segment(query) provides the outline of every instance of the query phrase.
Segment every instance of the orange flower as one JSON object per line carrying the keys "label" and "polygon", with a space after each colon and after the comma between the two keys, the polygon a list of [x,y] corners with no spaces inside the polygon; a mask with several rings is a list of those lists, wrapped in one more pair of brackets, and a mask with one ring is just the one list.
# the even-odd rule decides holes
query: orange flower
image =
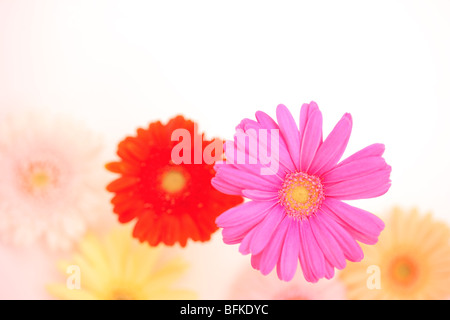
{"label": "orange flower", "polygon": [[450,228],[444,223],[434,220],[431,214],[422,216],[415,210],[407,212],[395,207],[386,220],[386,230],[381,236],[377,245],[371,246],[363,246],[365,257],[360,263],[350,263],[348,267],[339,275],[348,288],[348,298],[353,299],[391,299],[395,300],[402,299],[447,299],[450,295]]}
{"label": "orange flower", "polygon": [[[125,223],[137,218],[133,232],[133,236],[142,242],[147,241],[150,245],[155,246],[162,242],[167,245],[173,245],[178,241],[183,248],[189,239],[196,241],[207,241],[218,228],[215,222],[216,217],[226,210],[242,202],[242,197],[226,195],[214,189],[210,182],[214,176],[213,163],[209,164],[202,159],[198,164],[198,155],[200,148],[203,156],[204,148],[219,140],[203,141],[203,135],[197,132],[195,123],[180,116],[177,116],[164,125],[159,121],[150,124],[148,129],[139,128],[136,136],[126,138],[119,143],[117,153],[121,160],[107,164],[106,168],[110,171],[122,175],[107,186],[107,190],[116,194],[111,201],[120,222]],[[172,150],[180,143],[172,140],[172,133],[177,129],[184,129],[192,137],[189,145],[191,164],[182,163],[177,165],[172,160]],[[182,156],[186,160],[186,153]],[[182,144],[186,143],[183,138]]]}

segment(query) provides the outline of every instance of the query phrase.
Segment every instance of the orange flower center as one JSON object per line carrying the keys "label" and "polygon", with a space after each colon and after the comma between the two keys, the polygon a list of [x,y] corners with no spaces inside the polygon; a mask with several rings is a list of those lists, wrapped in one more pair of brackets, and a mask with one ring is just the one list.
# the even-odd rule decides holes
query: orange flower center
{"label": "orange flower center", "polygon": [[287,215],[294,218],[303,219],[317,212],[321,205],[324,199],[323,188],[321,181],[318,177],[301,172],[294,172],[288,174],[285,179],[279,192],[279,202],[285,209]]}
{"label": "orange flower center", "polygon": [[130,291],[125,289],[119,288],[120,289],[113,290],[110,297],[110,300],[137,300],[135,295],[131,292]]}
{"label": "orange flower center", "polygon": [[50,179],[49,175],[45,172],[37,172],[32,175],[30,183],[33,186],[37,188],[41,188],[46,186],[49,184],[50,180]]}
{"label": "orange flower center", "polygon": [[419,274],[419,269],[416,262],[408,256],[402,256],[394,259],[391,263],[389,267],[389,275],[393,282],[399,285],[406,287],[412,286],[418,280]]}
{"label": "orange flower center", "polygon": [[172,194],[177,193],[181,191],[185,188],[187,183],[187,179],[185,174],[179,170],[175,169],[169,169],[162,174],[161,185],[162,189],[168,193]]}
{"label": "orange flower center", "polygon": [[49,192],[52,187],[58,185],[59,175],[59,171],[55,167],[50,164],[46,162],[35,162],[29,164],[21,173],[22,181],[22,185],[25,190],[30,194],[35,195],[43,195]]}

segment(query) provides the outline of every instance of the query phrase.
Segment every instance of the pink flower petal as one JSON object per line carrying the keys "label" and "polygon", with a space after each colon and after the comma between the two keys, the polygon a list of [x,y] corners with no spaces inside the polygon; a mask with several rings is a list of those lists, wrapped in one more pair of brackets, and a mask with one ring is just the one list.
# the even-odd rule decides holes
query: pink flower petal
{"label": "pink flower petal", "polygon": [[215,177],[211,179],[211,182],[212,186],[217,190],[225,194],[232,195],[242,195],[242,190],[239,188],[235,186],[228,184],[225,180]]}
{"label": "pink flower petal", "polygon": [[289,111],[285,105],[279,104],[276,111],[277,115],[277,119],[280,127],[281,135],[286,142],[292,161],[297,169],[299,168],[300,158],[300,148],[299,131],[296,124],[294,119]]}
{"label": "pink flower petal", "polygon": [[261,127],[258,122],[255,121],[247,118],[244,118],[236,127],[236,129],[240,129],[245,131],[249,129],[258,129]]}
{"label": "pink flower petal", "polygon": [[249,201],[241,204],[226,211],[216,218],[216,224],[221,228],[231,227],[235,226],[256,220],[268,213],[272,206],[277,205],[276,201],[272,203],[265,202],[253,201]]}
{"label": "pink flower petal", "polygon": [[251,258],[251,264],[254,269],[258,270],[260,269],[260,265],[262,253],[258,253],[260,254],[252,255]]}
{"label": "pink flower petal", "polygon": [[317,109],[313,109],[312,113],[310,114],[302,135],[301,147],[300,154],[300,170],[307,173],[311,165],[318,149],[322,142],[322,123],[323,121],[321,112]]}
{"label": "pink flower petal", "polygon": [[[278,183],[279,180],[280,182],[280,177],[276,178],[278,177],[274,175],[261,175],[261,170],[262,166],[259,164],[239,164],[215,163],[214,166],[214,170],[217,172],[221,171],[224,168],[232,168],[233,170],[247,172],[260,177],[269,181],[273,181],[274,183]],[[236,174],[240,174],[239,172],[235,172]]]}
{"label": "pink flower petal", "polygon": [[227,227],[222,230],[222,234],[224,243],[229,244],[237,244],[241,242],[248,233],[264,219],[268,212],[261,211],[259,215],[255,216],[251,219],[247,220],[243,220],[240,224]]}
{"label": "pink flower petal", "polygon": [[352,126],[352,119],[350,114],[346,113],[336,125],[332,131],[318,149],[310,168],[308,172],[309,174],[320,175],[333,168],[338,162],[342,156],[345,150],[350,137]]}
{"label": "pink flower petal", "polygon": [[269,116],[269,115],[262,111],[257,111],[255,114],[256,120],[257,118],[258,123],[260,123],[262,127],[269,129],[279,129],[279,127],[278,125],[273,118]]}
{"label": "pink flower petal", "polygon": [[[275,169],[272,169],[273,175],[277,175],[281,178],[284,178],[285,174],[289,171],[288,167],[291,166],[292,161],[287,150],[287,148],[284,144],[280,144],[280,140],[281,142],[283,138],[278,136],[278,140],[275,141],[279,144],[276,146],[271,145],[272,138],[271,136],[272,132],[268,132],[264,138],[259,136],[260,132],[252,131],[248,131],[248,145],[257,145],[259,148],[246,148],[246,153],[249,159],[251,159],[256,162],[262,167],[269,169],[273,161],[278,162],[277,167],[278,171],[273,171]],[[269,164],[266,161],[262,162],[259,152],[261,152],[261,149],[266,150],[265,154],[270,160]]]}
{"label": "pink flower petal", "polygon": [[338,243],[343,252],[346,259],[353,262],[358,262],[362,260],[363,256],[363,252],[361,248],[358,244],[353,237],[351,237],[349,233],[340,225],[328,216],[324,215],[322,221],[328,230],[334,237]]}
{"label": "pink flower petal", "polygon": [[385,150],[385,146],[382,144],[377,143],[368,146],[345,159],[337,165],[338,167],[354,161],[370,157],[381,157],[383,154]]}
{"label": "pink flower petal", "polygon": [[391,183],[390,179],[391,167],[387,165],[384,169],[362,176],[332,184],[327,184],[324,189],[325,196],[343,200],[354,200],[371,198],[383,195],[389,190]]}
{"label": "pink flower petal", "polygon": [[301,108],[300,113],[299,123],[300,141],[302,141],[307,122],[308,122],[309,116],[311,113],[313,109],[318,108],[317,104],[312,104],[312,101],[310,104],[304,103]]}
{"label": "pink flower petal", "polygon": [[[303,247],[301,241],[300,243],[298,257],[304,278],[309,282],[316,282],[317,280],[315,276],[313,275],[310,264],[309,265],[308,254],[308,250],[305,254],[303,251]],[[298,225],[297,230],[298,228],[298,233],[300,233],[300,228]]]}
{"label": "pink flower petal", "polygon": [[272,235],[271,239],[266,247],[262,252],[260,263],[259,267],[262,274],[266,275],[270,273],[278,262],[288,227],[289,227],[290,219],[285,216],[279,225],[277,229]]}
{"label": "pink flower petal", "polygon": [[331,279],[333,278],[335,274],[335,270],[333,265],[326,259],[325,260],[325,278],[327,279]]}
{"label": "pink flower petal", "polygon": [[225,244],[232,245],[241,243],[244,238],[248,233],[251,229],[252,228],[247,228],[247,225],[243,225],[239,228],[238,227],[234,228],[226,228],[222,230],[222,239]]}
{"label": "pink flower petal", "polygon": [[336,199],[331,198],[327,198],[322,204],[323,211],[341,225],[358,241],[368,244],[374,244],[376,243],[381,232],[384,228],[384,223],[381,219],[369,212],[359,208],[354,207]]}
{"label": "pink flower petal", "polygon": [[228,184],[242,190],[245,189],[267,190],[278,191],[281,184],[281,180],[274,180],[274,177],[270,175],[257,175],[244,171],[235,169],[229,166],[225,166],[220,169],[217,173],[215,178],[224,180]]}
{"label": "pink flower petal", "polygon": [[319,246],[325,257],[331,264],[339,269],[343,269],[346,264],[345,257],[337,241],[329,231],[324,224],[321,212],[319,211],[315,216],[311,216],[309,219],[314,236]]}
{"label": "pink flower petal", "polygon": [[[279,151],[280,165],[280,169],[284,169],[285,173],[286,172],[296,171],[296,167],[293,162],[289,154],[288,148],[283,138],[280,135],[279,144]],[[258,111],[256,114],[256,118],[263,128],[269,129],[274,129],[278,130],[280,129],[277,123],[268,115],[262,111]]]}
{"label": "pink flower petal", "polygon": [[292,280],[296,272],[298,264],[298,260],[300,247],[299,239],[300,237],[298,225],[298,221],[292,220],[289,225],[286,235],[281,254],[279,261],[277,265],[277,272],[279,279],[286,281]]}
{"label": "pink flower petal", "polygon": [[250,247],[253,241],[253,238],[256,232],[256,230],[257,229],[253,228],[245,235],[240,244],[239,248],[239,252],[245,255],[249,254],[250,252]]}
{"label": "pink flower petal", "polygon": [[[313,101],[311,101],[310,104],[306,104],[306,103],[302,105],[300,113],[299,127],[300,137],[300,141],[304,140],[303,139],[305,129],[310,115],[317,111],[320,112],[320,111],[317,104]],[[321,132],[321,136],[320,140],[321,144],[323,142],[322,131],[322,126],[321,126],[319,131]]]}
{"label": "pink flower petal", "polygon": [[387,168],[388,167],[384,159],[378,156],[376,157],[372,157],[362,158],[352,161],[346,163],[342,165],[336,167],[326,173],[322,176],[322,180],[325,185],[329,185],[340,182],[353,179],[360,178],[364,176]]}
{"label": "pink flower petal", "polygon": [[284,208],[280,205],[275,205],[272,209],[258,225],[255,229],[256,229],[255,234],[252,240],[250,247],[250,252],[253,254],[257,254],[265,248],[269,241],[272,235],[277,229],[279,224],[285,216]]}
{"label": "pink flower petal", "polygon": [[214,167],[217,173],[216,176],[225,177],[224,172],[231,171],[233,175],[237,175],[238,177],[242,173],[247,174],[251,174],[255,176],[260,179],[266,180],[269,184],[279,186],[283,181],[280,176],[274,175],[262,175],[261,170],[262,166],[259,164],[237,164],[215,163]]}
{"label": "pink flower petal", "polygon": [[[273,132],[268,132],[264,139],[259,137],[260,132],[255,130],[244,132],[241,131],[236,133],[234,142],[228,140],[224,145],[224,150],[225,156],[229,163],[216,163],[215,166],[216,171],[225,166],[227,167],[232,166],[239,170],[246,171],[248,170],[258,175],[262,174],[262,168],[267,168],[273,170],[273,174],[267,174],[262,176],[269,178],[276,176],[280,179],[284,178],[286,172],[290,172],[293,167],[292,161],[282,137],[277,140],[278,145],[274,146],[274,150],[270,144]],[[260,156],[261,148],[264,148],[264,154],[270,158],[265,161],[261,161]],[[277,163],[274,169],[269,168],[275,160]]]}
{"label": "pink flower petal", "polygon": [[252,200],[261,201],[274,201],[278,199],[278,193],[273,191],[269,191],[253,190],[247,189],[242,191],[242,194],[246,197]]}
{"label": "pink flower petal", "polygon": [[299,254],[299,258],[304,274],[308,274],[310,279],[308,281],[312,282],[316,282],[325,275],[325,264],[324,255],[321,250],[319,246],[315,236],[312,231],[312,226],[309,219],[306,221],[302,221],[299,226],[300,228],[301,250]]}

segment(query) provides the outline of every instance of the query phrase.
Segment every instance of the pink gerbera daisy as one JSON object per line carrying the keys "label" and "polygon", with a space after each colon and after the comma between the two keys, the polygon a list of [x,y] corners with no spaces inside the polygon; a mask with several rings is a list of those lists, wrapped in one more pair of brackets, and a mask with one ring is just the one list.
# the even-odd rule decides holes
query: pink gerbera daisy
{"label": "pink gerbera daisy", "polygon": [[[341,201],[378,197],[386,193],[390,187],[390,176],[391,168],[382,157],[384,144],[372,144],[339,163],[350,137],[352,122],[351,115],[346,113],[323,142],[322,135],[322,115],[316,103],[302,105],[300,117],[300,131],[288,109],[283,105],[279,105],[276,112],[278,124],[268,115],[260,111],[256,113],[256,121],[244,119],[237,128],[237,142],[226,142],[225,154],[228,162],[215,165],[217,173],[212,180],[213,186],[226,194],[243,195],[251,200],[229,210],[217,218],[216,222],[223,230],[223,241],[228,244],[240,244],[239,251],[243,254],[251,254],[252,266],[266,276],[277,266],[277,275],[282,280],[289,281],[294,277],[299,261],[306,281],[315,282],[324,277],[328,279],[334,277],[335,269],[344,269],[347,261],[361,261],[363,253],[357,241],[367,244],[375,244],[384,226],[383,220],[366,211],[349,205]],[[278,154],[278,166],[274,171],[255,149],[242,144],[238,136],[244,136],[249,146],[257,144],[259,149],[267,147],[266,154]],[[262,129],[279,132],[278,153],[273,140],[266,144],[268,134]],[[227,159],[235,159],[238,152],[243,153],[248,160],[238,165]],[[261,173],[263,169],[273,170],[273,174]]]}

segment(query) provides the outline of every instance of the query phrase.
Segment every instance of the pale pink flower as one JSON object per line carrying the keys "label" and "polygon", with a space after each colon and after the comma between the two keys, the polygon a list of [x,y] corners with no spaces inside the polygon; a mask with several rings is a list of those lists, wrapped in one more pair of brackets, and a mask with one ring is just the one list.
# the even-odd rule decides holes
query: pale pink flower
{"label": "pale pink flower", "polygon": [[250,268],[245,268],[237,277],[232,285],[228,299],[235,300],[346,300],[346,290],[344,285],[336,278],[330,280],[322,279],[313,284],[306,281],[299,271],[291,282],[280,281],[274,272],[265,277],[260,273]]}
{"label": "pale pink flower", "polygon": [[344,269],[347,261],[361,261],[363,253],[357,241],[368,244],[375,244],[384,226],[384,222],[370,212],[345,204],[342,200],[364,199],[383,195],[390,187],[390,176],[391,168],[382,157],[384,145],[374,144],[367,147],[338,163],[346,148],[351,133],[352,121],[350,114],[345,114],[326,139],[322,141],[322,114],[315,102],[302,105],[298,128],[291,114],[284,105],[279,105],[276,112],[278,123],[261,111],[256,112],[256,121],[244,119],[238,127],[247,137],[248,145],[257,144],[261,148],[266,143],[259,138],[260,129],[279,129],[279,169],[271,175],[262,175],[260,169],[265,166],[253,148],[244,147],[236,141],[231,149],[227,143],[225,155],[227,159],[236,157],[235,153],[244,151],[247,159],[258,159],[258,164],[221,163],[214,166],[218,174],[211,180],[214,187],[227,194],[242,195],[251,200],[229,210],[217,218],[216,222],[223,230],[223,241],[228,244],[240,244],[239,251],[243,254],[251,254],[251,265],[267,276],[276,265],[279,279],[288,281],[293,278],[299,261],[306,281],[315,282],[324,277],[328,279],[334,277],[335,269]]}
{"label": "pale pink flower", "polygon": [[32,111],[12,113],[1,122],[0,130],[0,241],[7,244],[26,245],[42,240],[51,248],[66,249],[85,232],[86,228],[96,222],[107,202],[107,195],[104,189],[105,182],[101,154],[102,148],[99,138],[79,123],[66,118]]}

